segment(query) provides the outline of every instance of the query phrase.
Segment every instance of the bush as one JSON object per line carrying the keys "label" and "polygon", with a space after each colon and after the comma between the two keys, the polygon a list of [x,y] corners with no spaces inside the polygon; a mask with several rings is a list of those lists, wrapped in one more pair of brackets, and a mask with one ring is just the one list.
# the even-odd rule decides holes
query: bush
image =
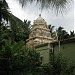
{"label": "bush", "polygon": [[14,75],[12,74],[19,75],[24,75],[25,74],[26,75],[28,73],[32,73],[37,71],[37,69],[41,64],[41,58],[39,54],[40,53],[37,53],[34,49],[30,49],[25,46],[23,41],[17,42],[18,43],[14,42],[12,45],[11,40],[5,40],[1,50],[0,51],[0,75]]}
{"label": "bush", "polygon": [[44,72],[48,75],[74,75],[75,74],[74,70],[75,72],[75,64],[72,63],[65,58],[63,57],[61,53],[60,53],[56,56],[51,55],[50,63],[49,63],[47,67],[44,68]]}

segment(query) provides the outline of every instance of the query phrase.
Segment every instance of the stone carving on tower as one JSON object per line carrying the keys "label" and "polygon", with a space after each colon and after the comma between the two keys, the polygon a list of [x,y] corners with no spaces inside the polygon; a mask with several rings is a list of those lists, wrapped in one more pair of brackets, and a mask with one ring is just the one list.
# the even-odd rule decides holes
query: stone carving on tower
{"label": "stone carving on tower", "polygon": [[32,26],[30,36],[29,34],[29,39],[27,40],[27,44],[29,47],[33,47],[39,45],[52,42],[53,40],[53,38],[51,38],[51,34],[50,33],[46,22],[41,16],[40,14],[39,17],[35,20],[34,21]]}

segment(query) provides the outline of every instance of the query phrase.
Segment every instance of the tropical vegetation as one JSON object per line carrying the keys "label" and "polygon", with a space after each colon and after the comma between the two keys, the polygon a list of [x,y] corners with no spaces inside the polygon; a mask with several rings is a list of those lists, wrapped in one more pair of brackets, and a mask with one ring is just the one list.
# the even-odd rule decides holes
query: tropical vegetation
{"label": "tropical vegetation", "polygon": [[71,38],[75,37],[74,31],[70,31],[70,35],[63,27],[59,26],[55,31],[54,27],[56,26],[48,25],[48,27],[50,31],[49,31],[51,35],[51,37],[58,40],[62,40]]}
{"label": "tropical vegetation", "polygon": [[[0,75],[51,75],[49,74],[54,75],[74,75],[74,73],[75,65],[71,63],[67,63],[69,62],[61,56],[59,54],[57,57],[52,55],[51,56],[50,62],[48,64],[42,65],[43,62],[42,61],[43,58],[39,55],[41,54],[39,53],[33,48],[28,48],[26,45],[26,40],[28,39],[30,31],[30,21],[26,20],[22,21],[16,17],[11,13],[10,13],[8,5],[6,2],[6,0],[1,0],[0,3]],[[26,2],[31,2],[35,1],[39,3],[40,1],[42,8],[43,8],[47,6],[48,8],[51,4],[52,8],[58,9],[63,8],[64,8],[68,0],[60,0],[62,1],[56,0],[19,0],[23,6]],[[64,29],[61,27],[57,30],[59,38],[62,38],[61,34],[62,35],[67,34],[67,32],[61,29]],[[71,36],[73,37],[74,32],[71,32]],[[50,32],[52,33],[51,29]],[[53,26],[52,28],[54,28]]]}

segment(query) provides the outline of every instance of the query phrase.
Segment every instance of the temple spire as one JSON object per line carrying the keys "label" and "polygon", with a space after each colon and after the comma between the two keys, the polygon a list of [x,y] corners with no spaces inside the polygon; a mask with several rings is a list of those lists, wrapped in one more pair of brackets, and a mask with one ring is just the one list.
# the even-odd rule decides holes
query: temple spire
{"label": "temple spire", "polygon": [[38,15],[41,17],[41,14]]}

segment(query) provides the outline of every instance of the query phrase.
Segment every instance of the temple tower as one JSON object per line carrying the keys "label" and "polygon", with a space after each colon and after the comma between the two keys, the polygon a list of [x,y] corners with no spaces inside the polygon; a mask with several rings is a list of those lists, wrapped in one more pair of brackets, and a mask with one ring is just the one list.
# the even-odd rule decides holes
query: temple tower
{"label": "temple tower", "polygon": [[30,46],[35,46],[43,44],[52,42],[53,40],[53,38],[51,38],[51,34],[50,34],[46,21],[41,17],[41,13],[38,18],[36,20],[35,19],[31,28],[31,32],[29,36],[29,39],[27,41],[27,45]]}

